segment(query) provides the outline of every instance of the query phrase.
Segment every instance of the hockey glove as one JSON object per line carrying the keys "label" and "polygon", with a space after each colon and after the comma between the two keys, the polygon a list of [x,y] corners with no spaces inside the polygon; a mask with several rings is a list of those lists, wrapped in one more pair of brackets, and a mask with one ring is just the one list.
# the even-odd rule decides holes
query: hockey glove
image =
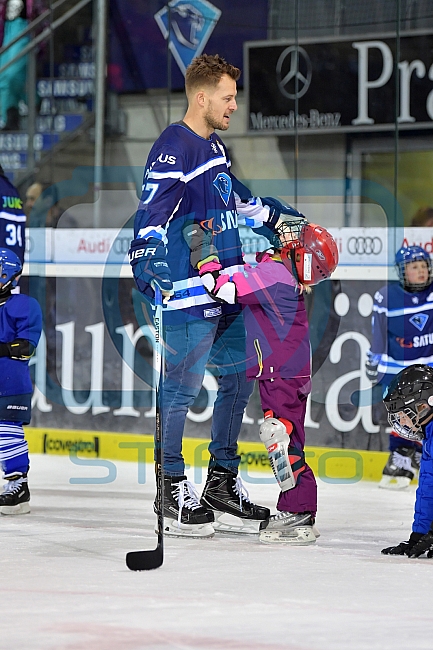
{"label": "hockey glove", "polygon": [[283,205],[279,200],[272,197],[260,197],[263,206],[269,206],[269,220],[265,223],[270,227],[276,227],[281,215],[288,215],[298,217],[305,216],[294,208],[290,206]]}
{"label": "hockey glove", "polygon": [[409,555],[409,553],[417,544],[421,539],[425,536],[420,533],[416,533],[412,532],[408,541],[404,541],[397,545],[389,547],[382,549],[381,553],[387,555]]}
{"label": "hockey glove", "polygon": [[30,359],[33,355],[36,349],[34,345],[29,341],[25,339],[17,339],[8,343],[0,343],[0,357],[9,357],[16,360],[26,361]]}
{"label": "hockey glove", "polygon": [[378,366],[380,359],[380,355],[376,355],[368,351],[367,354],[367,359],[365,365],[365,369],[367,377],[372,383],[374,386],[377,382],[378,378]]}
{"label": "hockey glove", "polygon": [[135,281],[140,292],[153,298],[153,285],[157,284],[166,298],[170,296],[174,293],[173,286],[170,276],[170,270],[166,261],[166,250],[162,241],[153,237],[146,240],[140,239],[132,240],[129,252],[129,259],[132,269]]}
{"label": "hockey glove", "polygon": [[429,558],[433,557],[433,531],[431,530],[422,536],[419,540],[407,553],[410,558],[422,556],[427,551],[427,557]]}
{"label": "hockey glove", "polygon": [[201,265],[199,272],[204,287],[211,298],[215,301],[230,304],[235,304],[237,299],[237,292],[235,283],[230,280],[228,275],[224,274],[220,274],[221,264],[215,261],[211,261]]}

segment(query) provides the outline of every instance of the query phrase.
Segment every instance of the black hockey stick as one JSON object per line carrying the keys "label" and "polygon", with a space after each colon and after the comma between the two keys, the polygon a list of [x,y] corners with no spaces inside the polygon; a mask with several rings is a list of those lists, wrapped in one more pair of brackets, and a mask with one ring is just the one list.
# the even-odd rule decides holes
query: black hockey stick
{"label": "black hockey stick", "polygon": [[157,527],[158,540],[157,547],[153,550],[148,550],[128,552],[126,556],[126,564],[129,569],[135,571],[150,570],[158,568],[163,564],[163,532],[164,528],[163,503],[164,474],[163,469],[162,424],[161,393],[164,365],[164,350],[163,345],[162,314],[163,310],[161,289],[155,284],[155,314],[154,318],[155,334],[156,365],[158,374],[155,382],[156,400],[155,451],[156,449],[156,461],[155,465],[156,477],[156,493]]}

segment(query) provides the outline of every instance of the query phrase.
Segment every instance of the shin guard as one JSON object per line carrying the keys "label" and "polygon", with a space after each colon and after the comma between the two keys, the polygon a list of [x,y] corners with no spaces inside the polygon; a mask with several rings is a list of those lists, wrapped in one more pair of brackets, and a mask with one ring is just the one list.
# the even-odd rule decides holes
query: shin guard
{"label": "shin guard", "polygon": [[290,435],[293,430],[293,426],[290,421],[277,419],[273,417],[267,417],[260,428],[259,435],[267,450],[270,462],[273,472],[282,492],[295,488],[299,475],[306,469],[304,452],[290,445]]}

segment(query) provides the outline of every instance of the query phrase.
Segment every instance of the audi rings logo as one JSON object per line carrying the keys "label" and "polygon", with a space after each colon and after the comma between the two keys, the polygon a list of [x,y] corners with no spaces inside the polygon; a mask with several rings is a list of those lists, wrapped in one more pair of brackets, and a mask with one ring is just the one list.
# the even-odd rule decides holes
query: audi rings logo
{"label": "audi rings logo", "polygon": [[306,51],[301,47],[294,45],[286,48],[281,54],[276,65],[277,82],[279,89],[282,94],[290,99],[298,99],[306,93],[311,83],[312,71],[312,63]]}
{"label": "audi rings logo", "polygon": [[364,237],[353,237],[355,236],[349,238],[347,245],[348,252],[353,255],[378,255],[382,252],[383,246],[382,240],[378,237],[372,237],[368,236]]}

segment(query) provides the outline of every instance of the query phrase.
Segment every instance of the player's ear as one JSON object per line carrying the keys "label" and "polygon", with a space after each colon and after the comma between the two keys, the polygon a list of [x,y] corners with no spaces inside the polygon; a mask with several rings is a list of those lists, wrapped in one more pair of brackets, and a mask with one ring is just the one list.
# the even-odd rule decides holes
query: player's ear
{"label": "player's ear", "polygon": [[200,90],[196,95],[196,101],[198,105],[202,108],[205,106],[206,98],[206,94],[204,90]]}

